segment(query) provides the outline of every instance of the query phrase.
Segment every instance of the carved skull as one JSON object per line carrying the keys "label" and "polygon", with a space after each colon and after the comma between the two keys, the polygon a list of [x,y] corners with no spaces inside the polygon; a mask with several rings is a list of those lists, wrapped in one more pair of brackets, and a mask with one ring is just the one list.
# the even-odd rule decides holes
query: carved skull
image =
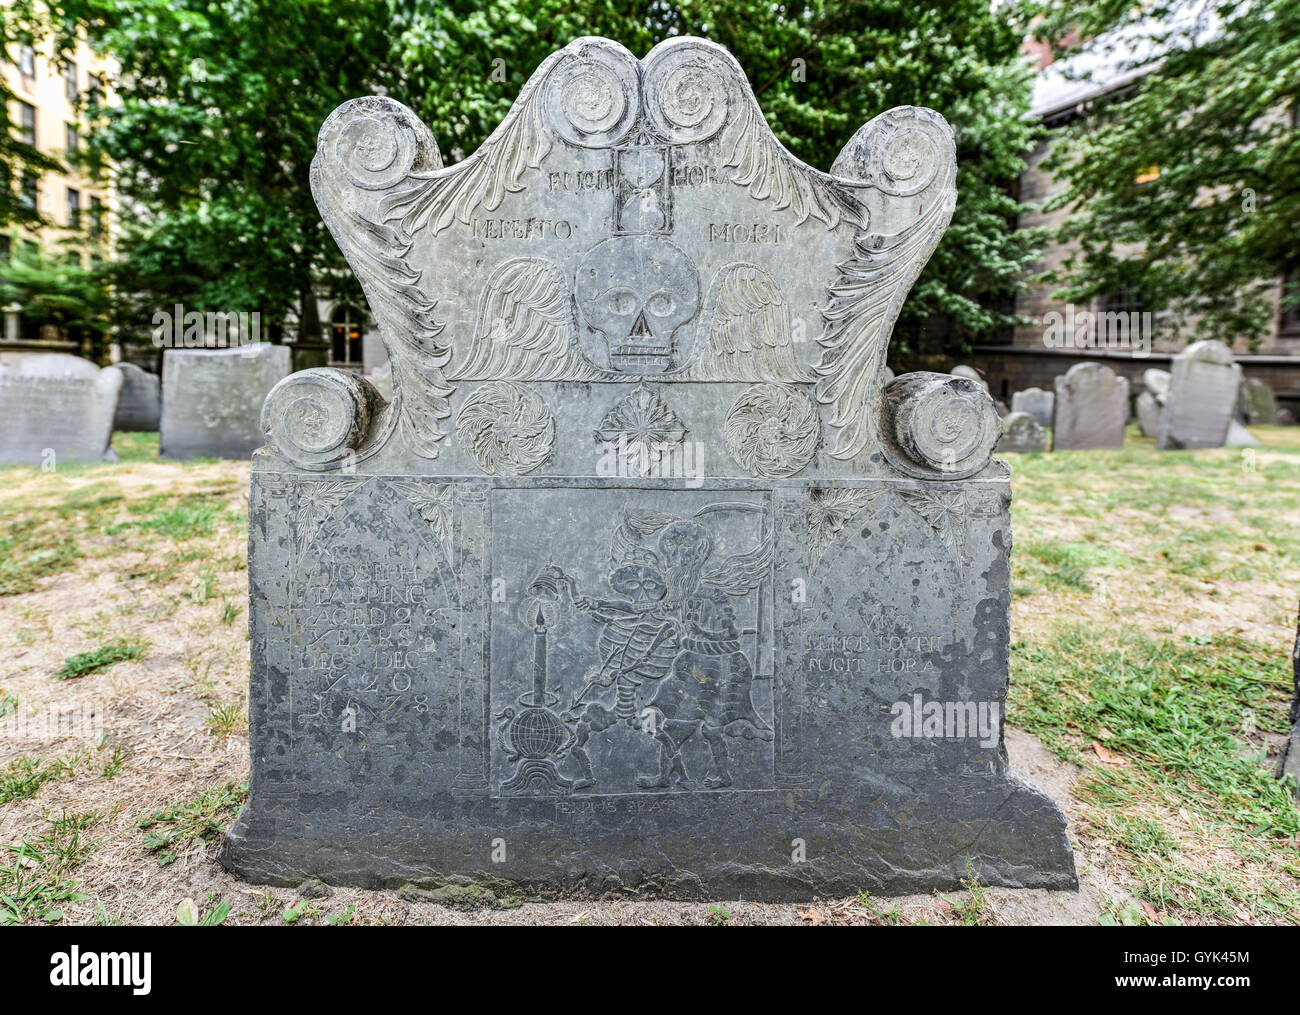
{"label": "carved skull", "polygon": [[597,365],[629,374],[663,373],[677,366],[683,359],[675,343],[675,332],[694,317],[699,305],[698,271],[684,252],[674,244],[651,235],[615,236],[596,245],[583,257],[576,274],[576,300],[587,324],[603,338],[603,343],[584,340],[584,348]]}

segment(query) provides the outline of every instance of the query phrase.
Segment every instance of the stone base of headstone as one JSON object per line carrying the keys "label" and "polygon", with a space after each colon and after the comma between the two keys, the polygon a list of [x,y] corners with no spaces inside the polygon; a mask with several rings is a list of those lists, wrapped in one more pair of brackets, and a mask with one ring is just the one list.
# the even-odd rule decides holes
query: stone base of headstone
{"label": "stone base of headstone", "polygon": [[[250,494],[253,772],[249,801],[221,847],[221,863],[245,880],[290,886],[307,878],[370,887],[451,883],[510,884],[544,895],[656,894],[669,897],[792,900],[858,893],[899,894],[957,887],[970,869],[983,885],[1071,889],[1077,883],[1063,814],[1053,801],[1010,768],[1001,740],[945,739],[944,703],[1003,704],[1007,683],[1010,525],[1005,469],[960,483],[711,480],[697,491],[658,491],[620,482],[416,478],[378,467],[375,475],[322,478],[258,459]],[[606,597],[602,579],[622,519],[633,513],[682,519],[733,516],[757,538],[772,531],[779,554],[772,589],[788,590],[801,575],[816,583],[818,602],[793,603],[789,594],[737,600],[746,636],[726,665],[754,665],[751,715],[734,714],[731,728],[673,730],[670,750],[645,728],[647,700],[672,716],[674,683],[721,661],[702,654],[623,719],[614,688],[593,687],[589,712],[572,704],[599,661],[600,626],[577,610],[564,578],[548,580],[547,561],[578,577],[577,596]],[[428,641],[368,645],[346,636],[374,612],[390,619],[404,611],[428,619]],[[533,674],[539,627],[548,625],[550,646],[567,645],[572,661],[545,647],[546,692],[519,694],[519,674]],[[513,593],[486,611],[496,579]],[[542,626],[522,596],[528,589],[543,608]]]}

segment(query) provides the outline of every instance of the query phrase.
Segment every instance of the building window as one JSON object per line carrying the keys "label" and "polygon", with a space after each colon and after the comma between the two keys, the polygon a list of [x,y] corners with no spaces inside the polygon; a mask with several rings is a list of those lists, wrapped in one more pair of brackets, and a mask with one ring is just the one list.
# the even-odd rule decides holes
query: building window
{"label": "building window", "polygon": [[37,178],[32,174],[24,172],[22,176],[20,196],[20,202],[23,208],[33,213],[37,210],[38,195],[37,190]]}
{"label": "building window", "polygon": [[69,62],[64,72],[66,93],[68,101],[75,104],[79,99],[78,76],[78,70],[76,62]]}
{"label": "building window", "polygon": [[359,365],[363,362],[362,341],[365,319],[364,315],[354,308],[347,306],[339,306],[333,313],[331,319],[332,343],[332,361],[336,363],[355,364]]}
{"label": "building window", "polygon": [[81,227],[80,216],[80,192],[72,188],[68,188],[67,193],[67,225],[69,229],[77,230]]}
{"label": "building window", "polygon": [[91,196],[89,212],[90,217],[89,228],[91,236],[97,239],[102,237],[104,230],[104,213],[103,204],[100,198],[96,196]]}
{"label": "building window", "polygon": [[19,102],[20,112],[19,122],[20,126],[19,139],[25,144],[35,147],[37,142],[36,129],[36,108],[31,104],[24,102]]}
{"label": "building window", "polygon": [[[1280,308],[1279,333],[1284,336],[1294,338],[1300,337],[1300,302],[1293,302]],[[1287,275],[1283,284],[1283,297],[1300,301],[1300,269]]]}
{"label": "building window", "polygon": [[65,124],[65,146],[67,153],[71,154],[79,151],[80,145],[79,133],[75,125],[69,124]]}
{"label": "building window", "polygon": [[20,47],[18,64],[21,75],[25,78],[31,79],[35,77],[35,56],[34,47],[25,45]]}
{"label": "building window", "polygon": [[104,80],[102,74],[90,73],[87,77],[87,93],[89,104],[102,104],[105,90]]}

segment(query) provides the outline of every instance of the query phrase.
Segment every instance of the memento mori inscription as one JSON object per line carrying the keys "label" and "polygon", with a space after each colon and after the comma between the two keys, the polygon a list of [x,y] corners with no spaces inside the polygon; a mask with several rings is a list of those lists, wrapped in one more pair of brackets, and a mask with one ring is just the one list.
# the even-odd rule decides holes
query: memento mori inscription
{"label": "memento mori inscription", "polygon": [[252,771],[249,803],[224,844],[223,862],[249,879],[293,884],[310,874],[344,883],[516,883],[551,892],[647,891],[799,898],[814,892],[910,890],[957,884],[970,860],[986,884],[1070,885],[1075,875],[1059,809],[1008,769],[999,726],[1007,676],[1010,541],[1007,468],[991,457],[1000,426],[987,391],[967,378],[913,373],[887,381],[883,355],[901,302],[945,229],[956,198],[953,132],[936,112],[906,107],[880,114],[852,137],[828,175],[796,162],[769,131],[740,69],[723,49],[699,39],[671,39],[640,60],[607,39],[580,39],[546,60],[481,150],[447,168],[429,131],[400,103],[378,96],[346,102],[323,126],[311,182],[323,215],[361,282],[392,357],[392,397],[348,373],[316,369],[289,376],[268,395],[261,419],[267,447],[255,456],[251,507]]}

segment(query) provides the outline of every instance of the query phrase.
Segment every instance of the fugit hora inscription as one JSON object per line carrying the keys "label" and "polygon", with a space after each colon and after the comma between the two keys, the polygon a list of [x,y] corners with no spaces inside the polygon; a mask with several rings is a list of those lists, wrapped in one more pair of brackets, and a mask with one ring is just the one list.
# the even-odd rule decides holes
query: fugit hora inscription
{"label": "fugit hora inscription", "polygon": [[1008,767],[999,724],[1008,676],[1009,470],[991,457],[1000,426],[987,390],[965,377],[906,373],[886,383],[885,350],[901,302],[946,228],[956,198],[953,133],[938,113],[906,106],[877,116],[851,139],[828,175],[798,163],[770,133],[740,68],[725,50],[697,38],[666,41],[640,61],[610,40],[584,38],[556,53],[537,70],[499,129],[465,161],[445,168],[430,132],[399,102],[375,96],[344,103],[322,127],[311,183],[323,216],[360,280],[391,354],[391,399],[357,376],[321,368],[288,376],[266,398],[251,490],[252,773],[249,802],[223,844],[223,863],[250,880],[290,884],[309,876],[356,884],[507,882],[550,892],[656,891],[681,896],[808,897],[811,893],[922,890],[959,883],[969,860],[984,883],[1065,887],[1076,882],[1060,809]]}

